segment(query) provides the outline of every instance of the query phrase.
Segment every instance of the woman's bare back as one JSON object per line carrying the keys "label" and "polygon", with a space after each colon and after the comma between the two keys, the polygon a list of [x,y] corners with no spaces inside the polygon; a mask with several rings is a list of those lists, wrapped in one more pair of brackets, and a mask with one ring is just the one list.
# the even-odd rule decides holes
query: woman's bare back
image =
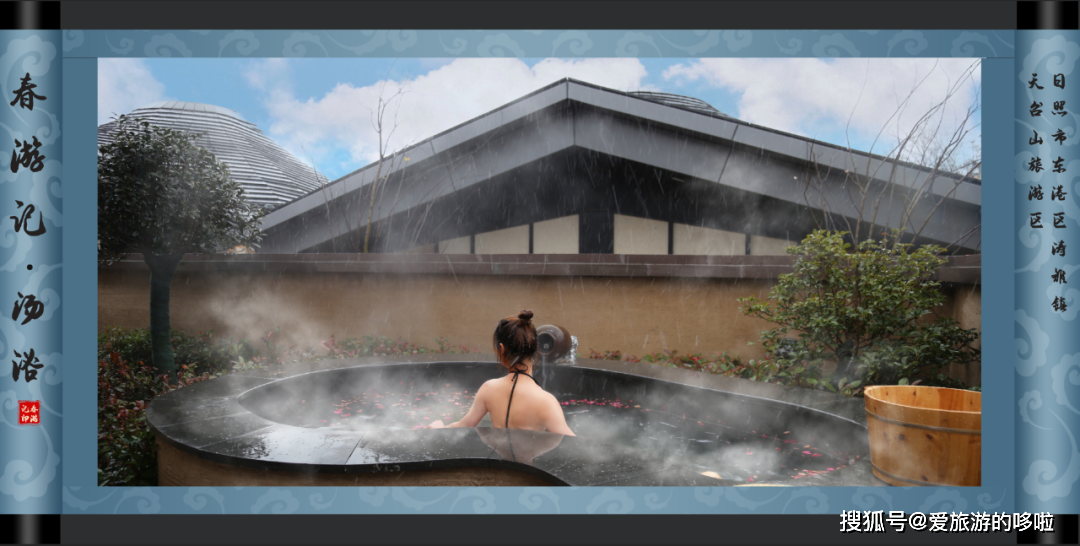
{"label": "woman's bare back", "polygon": [[493,428],[511,428],[549,432],[574,436],[567,424],[561,406],[554,396],[544,391],[531,377],[534,359],[537,352],[536,329],[531,325],[532,311],[525,309],[515,317],[508,317],[500,321],[493,336],[493,345],[498,361],[509,373],[504,377],[487,381],[477,392],[473,405],[463,418],[446,426],[439,420],[430,424],[429,428],[456,427],[476,427],[485,415],[491,415]]}
{"label": "woman's bare back", "polygon": [[[510,410],[509,428],[543,431],[547,431],[552,412],[556,412],[562,417],[562,407],[554,396],[545,391],[528,376],[519,375],[515,387],[513,374],[501,378],[487,381],[478,392],[478,396],[483,396],[494,428],[503,428],[507,422],[506,415],[508,405]],[[511,401],[511,389],[514,394]]]}
{"label": "woman's bare back", "polygon": [[[509,428],[551,432],[571,436],[576,436],[567,424],[561,406],[555,397],[545,391],[528,376],[519,375],[517,387],[514,388],[513,373],[502,378],[487,381],[478,390],[472,406],[464,418],[447,426],[440,421],[433,422],[428,428],[457,427],[476,427],[484,416],[490,414],[493,428],[504,428],[507,421],[507,406],[510,405]],[[509,396],[513,388],[512,403]]]}

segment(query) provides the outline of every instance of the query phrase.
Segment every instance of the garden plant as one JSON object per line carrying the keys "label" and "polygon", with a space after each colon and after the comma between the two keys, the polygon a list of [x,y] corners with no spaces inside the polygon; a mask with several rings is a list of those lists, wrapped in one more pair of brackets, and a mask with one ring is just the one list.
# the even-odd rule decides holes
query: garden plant
{"label": "garden plant", "polygon": [[859,389],[868,385],[916,383],[928,385],[963,388],[963,383],[945,373],[949,365],[979,363],[981,354],[972,344],[980,337],[977,329],[962,329],[954,319],[936,316],[934,311],[947,301],[933,275],[946,259],[940,256],[944,249],[931,245],[917,247],[901,242],[901,231],[884,232],[880,240],[866,239],[853,248],[846,240],[847,233],[818,230],[807,236],[801,243],[786,250],[795,257],[794,272],[782,275],[765,302],[754,296],[739,300],[746,315],[760,318],[776,326],[761,333],[761,342],[776,364],[777,375],[797,384],[820,385],[823,367],[833,363],[836,369],[827,385],[830,390]]}

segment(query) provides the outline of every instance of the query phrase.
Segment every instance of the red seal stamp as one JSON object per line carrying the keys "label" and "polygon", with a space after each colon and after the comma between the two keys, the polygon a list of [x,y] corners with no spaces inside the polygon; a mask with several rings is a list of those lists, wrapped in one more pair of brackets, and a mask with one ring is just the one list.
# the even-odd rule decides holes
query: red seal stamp
{"label": "red seal stamp", "polygon": [[18,421],[20,425],[40,425],[40,401],[27,401],[19,400],[19,416]]}

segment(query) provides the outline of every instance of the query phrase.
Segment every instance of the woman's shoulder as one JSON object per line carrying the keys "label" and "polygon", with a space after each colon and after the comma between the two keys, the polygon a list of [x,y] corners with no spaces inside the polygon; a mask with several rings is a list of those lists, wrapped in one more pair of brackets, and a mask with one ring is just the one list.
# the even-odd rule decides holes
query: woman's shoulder
{"label": "woman's shoulder", "polygon": [[554,394],[546,391],[541,391],[539,409],[541,413],[547,417],[550,417],[556,414],[556,413],[560,415],[564,412],[561,404],[555,396]]}
{"label": "woman's shoulder", "polygon": [[479,394],[487,392],[497,388],[499,383],[499,378],[486,380],[481,386],[477,392]]}
{"label": "woman's shoulder", "polygon": [[475,393],[474,399],[483,402],[492,396],[497,386],[493,382],[496,380],[488,380],[479,387]]}

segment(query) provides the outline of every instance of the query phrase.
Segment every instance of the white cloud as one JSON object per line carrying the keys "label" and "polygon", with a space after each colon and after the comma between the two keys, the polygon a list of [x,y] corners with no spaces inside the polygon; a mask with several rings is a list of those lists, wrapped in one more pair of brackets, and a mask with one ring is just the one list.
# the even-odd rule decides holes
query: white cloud
{"label": "white cloud", "polygon": [[244,72],[243,76],[252,87],[259,90],[265,90],[270,87],[283,86],[288,86],[288,63],[286,59],[280,58],[271,58],[258,61],[249,69]]}
{"label": "white cloud", "polygon": [[[826,132],[837,131],[844,133],[850,117],[851,140],[872,141],[883,127],[888,127],[873,152],[886,154],[890,151],[898,133],[906,136],[921,115],[943,100],[951,87],[955,87],[974,59],[702,59],[689,63],[670,66],[662,76],[673,83],[701,82],[739,95],[738,111],[731,114],[745,121],[813,138]],[[981,74],[977,68],[971,78],[958,87],[958,91],[941,112],[941,133],[949,133],[962,123],[964,113],[977,97]],[[899,116],[890,120],[906,98],[907,104]],[[968,126],[980,123],[977,117]],[[979,135],[977,130],[969,138]]]}
{"label": "white cloud", "polygon": [[98,125],[107,123],[116,115],[126,114],[133,110],[157,101],[174,100],[167,96],[165,86],[155,78],[143,59],[123,59],[101,58],[98,61]]}
{"label": "white cloud", "polygon": [[646,88],[642,83],[648,72],[637,59],[595,59],[573,60],[546,59],[531,67],[518,59],[483,59],[461,58],[409,80],[385,80],[366,87],[339,84],[322,97],[302,99],[296,97],[279,63],[260,63],[245,75],[251,84],[268,92],[265,104],[272,120],[269,130],[284,146],[299,157],[314,155],[315,161],[324,160],[340,150],[346,150],[359,168],[378,157],[378,136],[371,123],[372,113],[381,97],[387,99],[404,90],[388,110],[388,124],[392,126],[395,111],[397,127],[390,143],[390,151],[406,147],[519,98],[559,79],[569,77],[619,90],[634,90]]}

